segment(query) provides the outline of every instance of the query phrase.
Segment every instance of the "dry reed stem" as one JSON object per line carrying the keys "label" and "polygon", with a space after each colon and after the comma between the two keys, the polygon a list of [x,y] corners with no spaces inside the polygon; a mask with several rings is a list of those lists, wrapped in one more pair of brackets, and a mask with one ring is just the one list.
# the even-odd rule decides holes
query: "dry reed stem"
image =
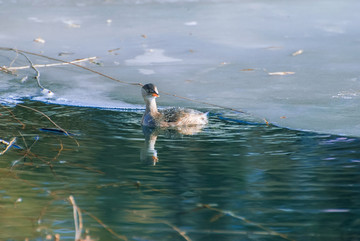
{"label": "dry reed stem", "polygon": [[82,217],[80,208],[77,206],[74,198],[71,194],[68,199],[69,199],[71,204],[72,204],[73,208],[74,221],[75,227],[75,241],[80,241],[81,239],[82,230],[83,226]]}
{"label": "dry reed stem", "polygon": [[[61,63],[43,64],[34,64],[33,67],[40,68],[45,67],[50,67],[59,66],[68,65],[76,63],[78,63],[82,62],[95,60],[98,57],[89,57],[87,58],[78,59],[68,62]],[[27,69],[32,68],[32,66],[20,66],[16,67],[7,67],[6,69],[10,71],[17,70]]]}
{"label": "dry reed stem", "polygon": [[222,214],[227,215],[240,220],[257,227],[265,231],[269,234],[276,236],[278,236],[284,239],[291,241],[295,241],[295,240],[290,238],[286,235],[272,230],[260,224],[253,222],[249,220],[244,217],[237,215],[230,211],[227,211],[216,208],[208,204],[201,204],[201,207],[204,208],[221,213]]}
{"label": "dry reed stem", "polygon": [[98,218],[94,215],[87,211],[83,210],[83,212],[91,217],[107,230],[108,232],[112,234],[119,239],[126,241],[128,240],[126,236],[117,234],[115,231],[114,231],[104,223]]}
{"label": "dry reed stem", "polygon": [[14,143],[16,141],[16,137],[14,137],[7,145],[5,149],[1,152],[0,151],[0,155],[1,155],[5,154],[8,150]]}
{"label": "dry reed stem", "polygon": [[15,71],[13,71],[7,70],[9,69],[5,66],[0,66],[0,71],[7,74],[11,75],[15,75]]}

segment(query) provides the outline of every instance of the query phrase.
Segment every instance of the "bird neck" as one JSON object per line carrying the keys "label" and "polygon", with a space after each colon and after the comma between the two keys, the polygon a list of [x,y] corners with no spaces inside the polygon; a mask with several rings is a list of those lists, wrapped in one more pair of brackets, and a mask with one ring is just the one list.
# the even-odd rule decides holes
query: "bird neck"
{"label": "bird neck", "polygon": [[157,107],[156,101],[155,98],[149,98],[151,99],[146,99],[146,111],[144,112],[149,113],[152,115],[155,115],[159,113]]}

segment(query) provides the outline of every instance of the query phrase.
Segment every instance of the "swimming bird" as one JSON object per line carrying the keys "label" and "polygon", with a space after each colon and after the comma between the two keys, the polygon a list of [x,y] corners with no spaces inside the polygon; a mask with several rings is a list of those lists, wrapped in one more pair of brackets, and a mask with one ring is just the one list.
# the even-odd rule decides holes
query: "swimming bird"
{"label": "swimming bird", "polygon": [[156,98],[159,97],[159,92],[157,88],[154,84],[149,83],[143,86],[141,91],[143,97],[146,104],[146,109],[144,114],[142,118],[142,125],[152,127],[174,127],[187,126],[204,125],[208,123],[207,113],[203,113],[192,109],[188,109],[176,107],[166,109],[162,110],[158,110],[156,102]]}

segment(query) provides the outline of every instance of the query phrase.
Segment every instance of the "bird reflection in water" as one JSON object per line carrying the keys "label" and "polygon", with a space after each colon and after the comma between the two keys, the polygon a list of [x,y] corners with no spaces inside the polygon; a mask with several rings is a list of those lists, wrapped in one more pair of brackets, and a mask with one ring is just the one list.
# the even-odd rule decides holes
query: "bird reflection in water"
{"label": "bird reflection in water", "polygon": [[143,128],[143,132],[145,136],[145,146],[141,151],[140,157],[142,161],[149,164],[156,165],[159,159],[155,146],[156,141],[159,134],[164,132],[166,136],[176,134],[175,135],[193,135],[201,131],[204,126],[208,123],[208,113],[203,113],[197,110],[181,108],[170,108],[162,110],[158,110],[156,102],[156,98],[160,97],[157,87],[153,84],[149,83],[142,87],[141,92],[143,98],[146,105],[146,108],[141,123]]}
{"label": "bird reflection in water", "polygon": [[193,126],[185,126],[169,128],[151,127],[146,126],[142,126],[143,133],[145,137],[145,144],[140,153],[140,158],[142,162],[148,165],[156,165],[159,161],[158,153],[155,146],[157,139],[160,134],[167,138],[179,138],[184,135],[193,135],[201,132],[205,125],[195,125]]}

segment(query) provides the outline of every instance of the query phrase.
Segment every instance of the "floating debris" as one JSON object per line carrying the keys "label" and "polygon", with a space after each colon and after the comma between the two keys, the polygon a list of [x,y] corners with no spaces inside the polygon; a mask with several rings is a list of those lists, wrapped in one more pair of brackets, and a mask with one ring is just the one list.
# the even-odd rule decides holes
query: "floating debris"
{"label": "floating debris", "polygon": [[121,48],[114,48],[116,49],[112,49],[108,50],[108,53],[115,55],[118,55],[117,51],[121,50]]}
{"label": "floating debris", "polygon": [[54,128],[40,128],[39,130],[43,132],[48,132],[56,134],[66,135],[70,135],[73,136],[74,134],[66,132],[63,130],[58,129]]}
{"label": "floating debris", "polygon": [[241,69],[241,71],[254,71],[256,69],[248,68],[246,69]]}
{"label": "floating debris", "polygon": [[184,25],[189,26],[196,26],[198,23],[195,21],[191,21],[189,22],[185,22]]}
{"label": "floating debris", "polygon": [[23,201],[21,197],[19,198],[15,201],[14,206],[16,208],[18,203],[21,203]]}
{"label": "floating debris", "polygon": [[296,73],[294,72],[269,72],[268,74],[272,76],[276,76],[275,75],[279,76],[288,75],[292,75]]}
{"label": "floating debris", "polygon": [[35,39],[32,41],[39,43],[44,44],[46,41],[43,39],[39,37]]}
{"label": "floating debris", "polygon": [[280,46],[270,46],[265,48],[265,49],[274,50],[281,49],[284,47]]}
{"label": "floating debris", "polygon": [[73,28],[80,28],[80,24],[77,24],[75,23],[71,20],[67,20],[62,22],[68,26],[68,27]]}
{"label": "floating debris", "polygon": [[4,66],[0,66],[0,71],[5,73],[8,74],[15,74],[15,71],[9,69],[8,67]]}
{"label": "floating debris", "polygon": [[74,53],[72,52],[61,52],[57,55],[60,56],[65,56],[70,55],[74,55]]}
{"label": "floating debris", "polygon": [[224,62],[226,61],[220,63],[221,67],[222,66],[230,64],[229,62]]}
{"label": "floating debris", "polygon": [[24,76],[21,80],[21,83],[27,82],[26,81],[28,78],[28,76]]}
{"label": "floating debris", "polygon": [[303,50],[301,49],[297,51],[293,53],[292,52],[292,56],[296,56],[299,55],[303,53]]}
{"label": "floating debris", "polygon": [[54,96],[54,92],[53,92],[50,90],[45,88],[44,87],[41,91],[42,94],[48,97],[53,97]]}

